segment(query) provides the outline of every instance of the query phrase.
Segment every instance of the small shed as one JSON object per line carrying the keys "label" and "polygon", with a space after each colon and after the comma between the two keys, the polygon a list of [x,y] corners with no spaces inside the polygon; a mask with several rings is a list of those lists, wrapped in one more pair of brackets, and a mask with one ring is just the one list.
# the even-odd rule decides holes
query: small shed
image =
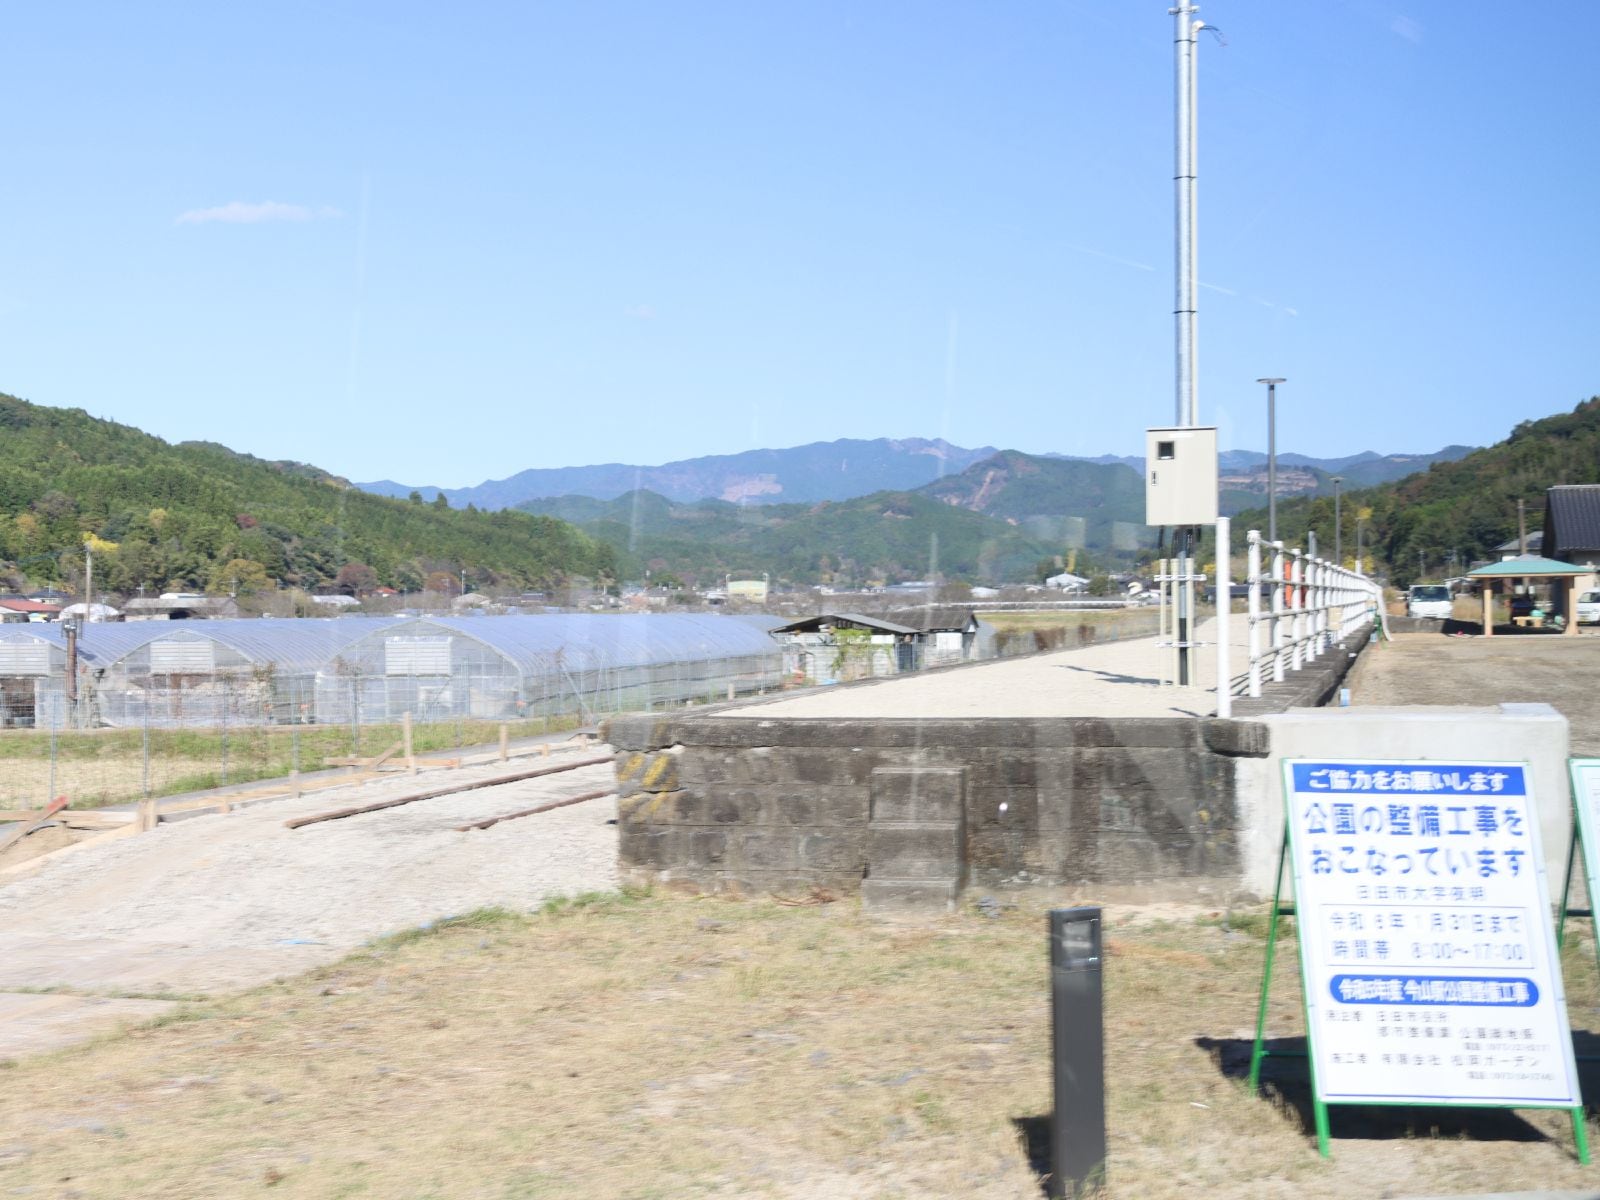
{"label": "small shed", "polygon": [[779,626],[770,633],[785,646],[784,669],[786,677],[810,683],[827,684],[916,670],[921,633],[917,628],[884,618],[857,613],[821,613]]}
{"label": "small shed", "polygon": [[994,656],[995,630],[981,622],[971,608],[957,605],[927,605],[893,610],[886,614],[889,619],[919,631],[917,641],[921,666],[941,666]]}
{"label": "small shed", "polygon": [[1486,637],[1493,634],[1493,599],[1497,585],[1503,581],[1509,586],[1521,582],[1548,580],[1564,587],[1565,602],[1562,607],[1566,616],[1565,634],[1577,634],[1576,600],[1579,581],[1589,576],[1589,568],[1540,556],[1526,555],[1487,564],[1470,571],[1467,577],[1481,585],[1483,600],[1483,632]]}

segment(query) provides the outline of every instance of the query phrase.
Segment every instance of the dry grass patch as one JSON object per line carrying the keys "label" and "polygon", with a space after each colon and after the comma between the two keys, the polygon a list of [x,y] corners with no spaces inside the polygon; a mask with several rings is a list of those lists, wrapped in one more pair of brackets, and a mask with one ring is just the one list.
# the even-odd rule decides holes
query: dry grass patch
{"label": "dry grass patch", "polygon": [[[526,915],[491,909],[384,941],[334,967],[223,1001],[193,1006],[109,1040],[0,1071],[0,1193],[129,1197],[671,1197],[690,1196],[1026,1198],[1042,1195],[1030,1155],[1051,1106],[1044,908],[1069,898],[1028,895],[993,920],[972,911],[924,924],[867,921],[851,901],[817,907],[625,894],[581,897]],[[1342,1131],[1331,1166],[1318,1160],[1294,1097],[1299,1065],[1285,1065],[1276,1101],[1248,1097],[1236,1077],[1253,1015],[1262,941],[1194,914],[1157,922],[1112,909],[1106,974],[1113,1196],[1313,1197],[1592,1184],[1593,1171],[1576,1166],[1562,1118],[1530,1113],[1501,1125],[1400,1125],[1401,1116]],[[1275,999],[1274,1031],[1299,1032],[1298,993],[1288,964]],[[1592,958],[1569,972],[1587,990],[1573,1012],[1593,1013]]]}

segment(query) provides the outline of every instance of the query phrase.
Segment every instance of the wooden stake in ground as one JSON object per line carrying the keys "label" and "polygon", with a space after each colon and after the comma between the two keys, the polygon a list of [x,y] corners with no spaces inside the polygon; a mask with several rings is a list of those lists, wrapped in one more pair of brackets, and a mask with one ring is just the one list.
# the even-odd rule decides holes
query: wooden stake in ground
{"label": "wooden stake in ground", "polygon": [[508,732],[509,728],[507,723],[502,722],[499,726],[499,755],[500,761],[504,762],[508,760],[509,755],[508,750]]}
{"label": "wooden stake in ground", "polygon": [[408,773],[413,775],[417,774],[417,766],[414,750],[413,740],[412,713],[408,711],[402,715],[402,740]]}

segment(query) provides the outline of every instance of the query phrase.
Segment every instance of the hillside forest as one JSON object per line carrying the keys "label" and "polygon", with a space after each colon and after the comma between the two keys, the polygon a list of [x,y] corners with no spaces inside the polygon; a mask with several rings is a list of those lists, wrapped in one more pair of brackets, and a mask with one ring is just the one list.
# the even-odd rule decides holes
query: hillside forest
{"label": "hillside forest", "polygon": [[171,444],[138,430],[72,410],[45,407],[0,394],[0,559],[12,565],[10,586],[82,582],[85,544],[93,551],[96,591],[127,593],[204,590],[245,595],[279,585],[321,591],[340,586],[352,591],[387,585],[400,590],[456,590],[462,568],[469,568],[468,587],[549,587],[573,575],[605,580],[615,574],[615,551],[562,521],[515,511],[452,510],[446,501],[391,499],[363,493],[323,471],[294,462],[268,462],[209,443]]}
{"label": "hillside forest", "polygon": [[[1424,471],[1374,487],[1345,491],[1341,498],[1342,544],[1347,561],[1353,561],[1359,534],[1368,563],[1403,588],[1419,578],[1436,579],[1465,570],[1472,561],[1495,558],[1495,548],[1518,535],[1518,499],[1525,502],[1528,531],[1542,528],[1545,490],[1557,484],[1600,484],[1600,396],[1580,402],[1571,412],[1518,424],[1505,440],[1450,462],[1436,462]],[[1316,530],[1321,550],[1331,553],[1334,543],[1335,501],[1326,494],[1278,502],[1278,532],[1290,545],[1305,545],[1308,531]],[[1267,530],[1267,509],[1260,507],[1240,513],[1233,522],[1235,553],[1242,552],[1247,529]]]}

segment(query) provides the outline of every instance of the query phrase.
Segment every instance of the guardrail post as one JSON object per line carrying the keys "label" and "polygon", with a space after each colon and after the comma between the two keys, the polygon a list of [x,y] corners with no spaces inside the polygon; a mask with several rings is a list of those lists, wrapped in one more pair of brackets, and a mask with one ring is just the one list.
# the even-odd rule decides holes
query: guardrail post
{"label": "guardrail post", "polygon": [[1282,682],[1285,677],[1285,633],[1284,556],[1281,542],[1271,543],[1273,547],[1271,589],[1271,635],[1273,676],[1274,682]]}
{"label": "guardrail post", "polygon": [[1223,718],[1231,717],[1231,561],[1231,520],[1226,517],[1218,517],[1216,524],[1216,576],[1214,582],[1216,601],[1217,634],[1216,661],[1217,717]]}
{"label": "guardrail post", "polygon": [[1290,670],[1298,671],[1304,664],[1303,640],[1305,635],[1303,553],[1299,548],[1292,552],[1289,568],[1290,579],[1289,596],[1292,614],[1290,639]]}
{"label": "guardrail post", "polygon": [[1247,532],[1248,628],[1248,694],[1253,698],[1259,698],[1261,693],[1260,646],[1259,641],[1261,565],[1260,536],[1258,529]]}

